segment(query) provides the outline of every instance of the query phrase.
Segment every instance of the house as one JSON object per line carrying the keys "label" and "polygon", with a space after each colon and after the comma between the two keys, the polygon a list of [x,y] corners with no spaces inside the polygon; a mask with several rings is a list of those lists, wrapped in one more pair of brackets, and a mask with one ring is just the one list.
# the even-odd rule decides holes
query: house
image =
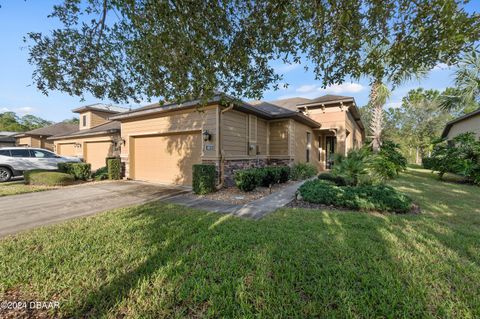
{"label": "house", "polygon": [[42,148],[50,150],[53,150],[53,143],[47,139],[50,137],[59,134],[67,134],[75,130],[77,126],[74,124],[66,123],[60,122],[62,123],[58,123],[44,127],[21,133],[15,135],[16,141],[16,146],[24,146]]}
{"label": "house", "polygon": [[455,137],[463,133],[470,132],[475,133],[476,137],[480,139],[480,109],[477,110],[464,115],[457,118],[447,123],[442,133],[441,137],[447,140],[451,140]]}
{"label": "house", "polygon": [[331,167],[334,153],[344,154],[351,148],[362,145],[364,137],[364,129],[354,99],[350,97],[330,95],[312,100],[299,98],[280,100],[271,102],[259,101],[247,103],[223,94],[217,94],[205,104],[198,100],[192,100],[181,103],[155,104],[111,116],[110,119],[121,123],[121,159],[125,166],[126,178],[187,186],[192,184],[192,165],[198,163],[210,163],[216,165],[218,183],[231,184],[235,170],[251,167],[277,164],[288,165],[293,163],[308,162],[323,170]]}
{"label": "house", "polygon": [[110,116],[128,111],[128,109],[110,105],[100,104],[94,104],[80,107],[71,111],[79,114],[79,124],[75,126],[74,130],[65,134],[59,134],[49,137],[48,141],[53,144],[54,149],[57,154],[65,156],[76,156],[81,158],[86,162],[91,164],[92,171],[105,166],[106,158],[119,155],[121,143],[120,132],[120,122],[108,120]]}
{"label": "house", "polygon": [[16,142],[14,135],[18,134],[18,132],[0,131],[0,147],[8,147],[15,146]]}

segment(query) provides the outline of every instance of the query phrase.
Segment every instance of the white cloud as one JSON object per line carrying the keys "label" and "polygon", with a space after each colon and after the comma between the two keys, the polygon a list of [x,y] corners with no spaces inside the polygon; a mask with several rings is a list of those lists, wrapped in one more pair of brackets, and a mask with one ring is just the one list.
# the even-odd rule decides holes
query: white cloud
{"label": "white cloud", "polygon": [[0,107],[0,112],[8,112],[11,110],[7,109],[9,108],[3,107],[1,109]]}
{"label": "white cloud", "polygon": [[20,107],[15,109],[16,112],[21,114],[23,115],[27,114],[31,114],[36,110],[32,107]]}
{"label": "white cloud", "polygon": [[302,64],[294,63],[292,64],[281,64],[277,66],[274,67],[276,73],[284,74],[292,71],[300,67],[301,65]]}
{"label": "white cloud", "polygon": [[326,93],[338,94],[351,93],[357,93],[363,90],[364,88],[365,87],[358,83],[354,83],[349,83],[335,84],[323,89],[319,89],[319,91],[323,91]]}

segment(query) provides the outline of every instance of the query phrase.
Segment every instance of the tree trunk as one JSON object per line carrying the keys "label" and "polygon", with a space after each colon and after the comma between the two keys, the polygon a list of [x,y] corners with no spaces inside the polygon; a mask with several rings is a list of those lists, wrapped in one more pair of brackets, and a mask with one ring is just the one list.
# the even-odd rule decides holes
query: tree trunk
{"label": "tree trunk", "polygon": [[379,96],[379,89],[382,84],[380,80],[377,79],[372,83],[370,97],[371,109],[372,115],[371,119],[370,128],[372,135],[372,149],[374,153],[378,153],[380,151],[381,143],[381,137],[383,126],[383,104]]}

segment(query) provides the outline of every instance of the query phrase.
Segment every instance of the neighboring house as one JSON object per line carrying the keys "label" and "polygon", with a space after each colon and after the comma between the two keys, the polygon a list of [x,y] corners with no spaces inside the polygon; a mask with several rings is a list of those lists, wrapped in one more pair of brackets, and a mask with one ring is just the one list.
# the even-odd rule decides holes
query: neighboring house
{"label": "neighboring house", "polygon": [[53,150],[53,143],[48,140],[49,137],[60,134],[67,134],[77,129],[75,124],[65,123],[62,122],[25,132],[15,135],[16,141],[16,146],[26,146],[31,147],[42,148],[50,150]]}
{"label": "neighboring house", "polygon": [[276,164],[288,165],[292,163],[309,162],[322,170],[332,165],[327,161],[336,153],[344,154],[351,148],[362,144],[364,137],[364,129],[353,98],[329,95],[321,98],[312,100],[298,98],[266,102],[260,101],[246,103],[219,93],[202,107],[199,100],[162,105],[154,104],[131,111],[111,116],[110,119],[121,122],[121,137],[122,141],[121,158],[125,166],[126,178],[180,185],[192,185],[192,165],[196,163],[211,163],[217,166],[218,183],[232,184],[233,171],[244,168]]}
{"label": "neighboring house", "polygon": [[476,137],[480,139],[480,109],[477,110],[464,115],[453,120],[447,123],[442,133],[441,137],[447,140],[451,140],[455,137],[463,133],[470,132],[475,133]]}
{"label": "neighboring house", "polygon": [[0,147],[10,147],[15,146],[16,142],[16,138],[13,136],[19,133],[18,132],[0,131]]}
{"label": "neighboring house", "polygon": [[95,104],[78,108],[71,111],[79,114],[79,124],[75,126],[74,130],[66,134],[59,134],[48,138],[49,141],[54,144],[54,149],[57,154],[64,156],[76,156],[81,158],[86,162],[91,164],[92,170],[95,170],[106,165],[106,157],[119,156],[121,143],[120,132],[120,122],[108,120],[108,118],[113,115],[128,111],[128,109],[115,106],[100,104]]}

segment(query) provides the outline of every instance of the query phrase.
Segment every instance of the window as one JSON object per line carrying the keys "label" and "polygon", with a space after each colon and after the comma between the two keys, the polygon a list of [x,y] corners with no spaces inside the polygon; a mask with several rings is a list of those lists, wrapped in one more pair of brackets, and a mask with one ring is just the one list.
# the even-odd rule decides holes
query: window
{"label": "window", "polygon": [[12,157],[30,157],[30,155],[29,150],[25,149],[12,149],[10,152]]}
{"label": "window", "polygon": [[87,117],[88,116],[84,115],[82,117],[82,125],[83,127],[87,126],[86,121],[87,123]]}
{"label": "window", "polygon": [[31,157],[40,158],[53,158],[56,156],[53,153],[41,150],[30,150],[30,153]]}
{"label": "window", "polygon": [[310,158],[311,142],[311,134],[312,133],[308,132],[306,134],[307,143],[306,154],[306,161],[307,163],[310,162]]}
{"label": "window", "polygon": [[10,151],[8,150],[0,150],[0,155],[6,156],[10,156]]}

